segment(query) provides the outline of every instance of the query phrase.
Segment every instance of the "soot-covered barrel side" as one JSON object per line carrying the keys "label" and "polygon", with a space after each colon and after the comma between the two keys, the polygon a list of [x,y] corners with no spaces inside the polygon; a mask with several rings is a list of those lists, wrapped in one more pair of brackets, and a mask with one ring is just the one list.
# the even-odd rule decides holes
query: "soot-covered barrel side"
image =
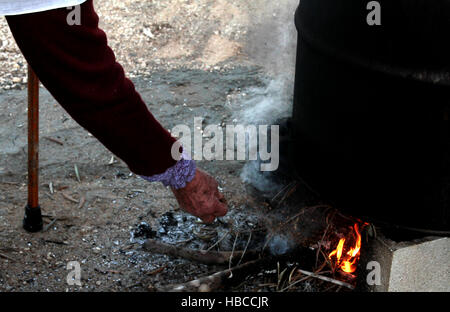
{"label": "soot-covered barrel side", "polygon": [[298,33],[298,44],[292,133],[295,143],[292,150],[296,172],[309,184],[325,197],[334,201],[340,209],[369,220],[424,229],[450,230],[450,121],[450,1],[405,0],[389,1],[378,1],[381,25],[369,25],[367,17],[375,8],[363,0],[301,0],[295,16]]}

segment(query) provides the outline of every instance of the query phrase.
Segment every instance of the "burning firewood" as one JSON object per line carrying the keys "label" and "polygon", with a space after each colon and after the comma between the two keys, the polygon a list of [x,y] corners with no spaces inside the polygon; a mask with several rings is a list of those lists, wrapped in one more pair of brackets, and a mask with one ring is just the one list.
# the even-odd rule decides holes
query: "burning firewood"
{"label": "burning firewood", "polygon": [[[252,231],[245,239],[246,243],[244,251],[236,251],[235,249],[239,234],[235,235],[232,251],[214,251],[211,247],[206,250],[196,250],[188,248],[181,248],[177,245],[171,245],[152,239],[147,240],[143,246],[145,250],[210,265],[227,265],[228,268],[207,276],[183,284],[149,287],[156,291],[165,291],[188,292],[198,291],[203,292],[229,288],[242,283],[247,277],[265,270],[270,272],[276,265],[280,271],[280,264],[289,266],[296,264],[286,280],[286,274],[278,274],[277,291],[291,290],[297,288],[304,281],[313,279],[320,283],[330,283],[353,290],[356,278],[352,273],[356,270],[361,246],[361,230],[366,224],[357,220],[342,215],[335,209],[327,205],[317,205],[311,207],[284,209],[277,211],[272,210],[270,215],[266,215],[263,222],[265,229],[257,229],[265,233],[263,239],[251,248],[247,249],[252,238]],[[212,247],[216,246],[225,237],[221,237]]]}

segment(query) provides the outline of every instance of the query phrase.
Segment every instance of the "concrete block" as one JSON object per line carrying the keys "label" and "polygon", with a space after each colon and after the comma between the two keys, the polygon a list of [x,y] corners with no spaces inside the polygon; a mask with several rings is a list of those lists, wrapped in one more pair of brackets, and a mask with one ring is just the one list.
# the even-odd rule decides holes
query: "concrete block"
{"label": "concrete block", "polygon": [[[428,237],[418,240],[397,243],[383,237],[377,237],[377,239],[370,242],[368,246],[362,250],[359,274],[363,273],[359,280],[360,285],[359,289],[367,291],[396,292],[450,292],[450,238],[446,237]],[[379,285],[373,285],[373,274],[366,278],[375,269],[374,264],[379,264]]]}

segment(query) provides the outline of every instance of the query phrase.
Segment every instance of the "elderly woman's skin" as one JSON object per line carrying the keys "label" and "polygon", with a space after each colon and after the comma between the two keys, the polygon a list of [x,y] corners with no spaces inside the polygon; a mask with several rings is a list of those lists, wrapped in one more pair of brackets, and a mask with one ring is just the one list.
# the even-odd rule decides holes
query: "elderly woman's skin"
{"label": "elderly woman's skin", "polygon": [[187,184],[185,188],[179,189],[172,189],[173,192],[181,208],[188,213],[198,217],[205,223],[212,223],[216,217],[220,217],[226,215],[228,211],[225,198],[218,189],[218,184],[216,180],[205,172],[197,168],[196,174],[193,180]]}

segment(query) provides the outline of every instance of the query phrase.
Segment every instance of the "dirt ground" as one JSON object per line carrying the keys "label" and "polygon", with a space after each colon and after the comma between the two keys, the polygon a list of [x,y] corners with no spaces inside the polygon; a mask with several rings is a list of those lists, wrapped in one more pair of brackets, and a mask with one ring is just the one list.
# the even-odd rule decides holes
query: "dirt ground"
{"label": "dirt ground", "polygon": [[[219,268],[145,252],[140,245],[145,237],[153,237],[182,246],[205,249],[217,242],[224,233],[262,226],[267,209],[262,196],[241,175],[245,162],[232,161],[198,162],[199,166],[216,177],[229,203],[230,213],[213,225],[205,226],[181,211],[169,190],[158,184],[151,184],[137,177],[88,133],[74,122],[45,90],[41,87],[40,130],[40,200],[45,218],[45,231],[37,234],[26,233],[21,226],[27,196],[26,137],[27,125],[26,116],[25,63],[15,45],[3,18],[0,27],[0,162],[0,291],[147,291],[159,285],[183,282],[216,272]],[[279,116],[289,113],[296,39],[293,18],[298,0],[269,1],[221,0],[141,0],[98,0],[96,4],[102,27],[108,35],[110,44],[127,73],[157,119],[169,129],[178,124],[193,126],[194,117],[204,117],[204,124],[227,124],[248,122],[253,108],[259,111],[261,103],[270,98],[268,106]],[[79,261],[82,272],[82,286],[69,286],[66,281],[69,261]],[[258,291],[261,281],[249,281],[235,290]],[[233,235],[218,245],[223,250],[231,250],[233,242]],[[263,114],[271,121],[270,109]],[[245,243],[247,237],[241,237],[238,244]]]}

